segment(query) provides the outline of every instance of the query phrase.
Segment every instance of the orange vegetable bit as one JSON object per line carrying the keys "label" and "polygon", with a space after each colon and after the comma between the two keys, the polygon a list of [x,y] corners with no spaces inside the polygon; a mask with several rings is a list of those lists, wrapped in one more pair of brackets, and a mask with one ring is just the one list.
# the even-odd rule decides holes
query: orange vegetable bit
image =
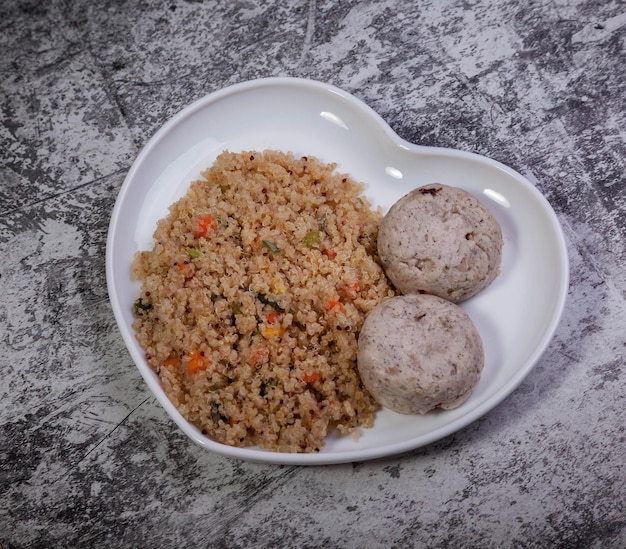
{"label": "orange vegetable bit", "polygon": [[182,276],[186,281],[191,279],[195,277],[196,271],[195,267],[192,263],[184,261],[186,262],[181,262],[176,264],[175,267],[180,276]]}
{"label": "orange vegetable bit", "polygon": [[337,255],[337,251],[336,253],[334,250],[327,248],[326,248],[321,252],[325,255],[330,259],[334,259]]}
{"label": "orange vegetable bit", "polygon": [[164,360],[163,365],[165,367],[172,367],[176,368],[180,367],[181,363],[181,361],[179,357],[175,354],[171,354],[169,357]]}
{"label": "orange vegetable bit", "polygon": [[343,310],[343,306],[341,302],[337,300],[333,299],[331,299],[327,302],[326,307],[326,311],[330,313],[337,313]]}
{"label": "orange vegetable bit", "polygon": [[252,364],[259,364],[263,362],[269,358],[269,350],[263,345],[258,344],[252,347],[249,355],[248,362]]}
{"label": "orange vegetable bit", "polygon": [[360,290],[360,285],[358,281],[353,283],[344,285],[341,290],[341,294],[346,298],[352,300],[357,298]]}
{"label": "orange vegetable bit", "polygon": [[217,222],[213,216],[209,215],[204,215],[197,218],[193,224],[192,231],[195,237],[204,237],[217,231]]}
{"label": "orange vegetable bit", "polygon": [[195,350],[190,353],[189,357],[189,361],[187,365],[187,371],[189,375],[193,375],[200,371],[208,369],[209,364],[209,360],[205,355],[203,351]]}
{"label": "orange vegetable bit", "polygon": [[275,337],[279,337],[283,335],[284,331],[282,327],[278,326],[279,327],[270,326],[266,326],[260,331],[265,339],[269,339]]}
{"label": "orange vegetable bit", "polygon": [[270,312],[267,316],[267,321],[269,324],[273,324],[280,320],[280,313],[276,312]]}
{"label": "orange vegetable bit", "polygon": [[306,370],[303,375],[303,381],[308,384],[313,383],[319,380],[319,373],[316,371],[310,370]]}
{"label": "orange vegetable bit", "polygon": [[177,266],[179,272],[184,275],[188,277],[194,274],[195,270],[192,263],[185,262],[181,262],[176,265],[176,268]]}

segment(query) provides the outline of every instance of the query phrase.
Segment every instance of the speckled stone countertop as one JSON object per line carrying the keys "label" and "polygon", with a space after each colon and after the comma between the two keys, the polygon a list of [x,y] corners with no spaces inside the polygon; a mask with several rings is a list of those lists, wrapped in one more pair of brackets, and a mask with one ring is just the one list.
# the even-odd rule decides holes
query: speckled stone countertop
{"label": "speckled stone countertop", "polygon": [[[476,0],[372,1],[296,0],[103,2],[4,0],[0,8],[0,548],[27,547],[482,547],[626,548],[626,171],[626,6],[618,0]],[[162,124],[190,102],[227,85],[265,76],[299,76],[332,83],[366,101],[401,137],[418,144],[443,146],[480,153],[509,165],[531,180],[553,205],[567,238],[572,281],[563,319],[546,353],[520,387],[487,415],[454,435],[404,455],[369,462],[315,467],[263,465],[221,458],[194,445],[178,430],[148,390],[122,342],[108,299],[105,277],[105,246],[109,219],[120,185],[139,150]]]}

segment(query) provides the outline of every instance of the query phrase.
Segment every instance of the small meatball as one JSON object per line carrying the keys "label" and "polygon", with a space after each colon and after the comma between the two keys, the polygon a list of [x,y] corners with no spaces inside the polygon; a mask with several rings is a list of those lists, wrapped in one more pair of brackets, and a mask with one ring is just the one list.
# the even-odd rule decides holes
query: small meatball
{"label": "small meatball", "polygon": [[396,412],[404,414],[424,414],[436,408],[451,409],[459,406],[468,398],[479,379],[484,365],[483,343],[475,326],[469,317],[459,306],[441,298],[430,295],[412,294],[390,298],[372,310],[365,321],[358,339],[358,369],[364,386],[378,403]]}
{"label": "small meatball", "polygon": [[442,297],[456,303],[472,297],[485,288],[494,280],[500,270],[503,241],[501,227],[491,212],[472,195],[462,189],[438,184],[431,184],[412,191],[393,205],[382,221],[378,236],[378,252],[386,274],[400,293],[428,293]]}

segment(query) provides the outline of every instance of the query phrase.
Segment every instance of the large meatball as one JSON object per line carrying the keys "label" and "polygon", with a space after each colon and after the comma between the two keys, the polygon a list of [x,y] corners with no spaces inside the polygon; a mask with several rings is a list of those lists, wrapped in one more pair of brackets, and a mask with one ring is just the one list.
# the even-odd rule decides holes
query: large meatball
{"label": "large meatball", "polygon": [[484,353],[481,337],[469,316],[456,304],[432,295],[413,294],[390,298],[371,311],[364,323],[358,339],[358,368],[364,386],[380,404],[396,412],[405,414],[424,413],[436,408],[450,409],[459,406],[468,398],[479,379],[484,365]]}
{"label": "large meatball", "polygon": [[476,198],[465,190],[440,184],[431,184],[412,191],[393,205],[382,221],[378,236],[378,253],[387,276],[401,293],[429,293],[457,302],[470,298],[488,286],[499,273],[503,240],[500,225],[491,212]]}

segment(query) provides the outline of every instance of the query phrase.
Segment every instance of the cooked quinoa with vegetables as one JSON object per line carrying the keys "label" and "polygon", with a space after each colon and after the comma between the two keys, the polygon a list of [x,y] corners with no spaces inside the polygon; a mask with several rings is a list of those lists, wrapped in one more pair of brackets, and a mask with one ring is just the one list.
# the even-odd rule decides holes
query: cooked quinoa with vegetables
{"label": "cooked quinoa with vegetables", "polygon": [[262,152],[223,153],[190,187],[188,193],[171,207],[169,215],[158,223],[153,250],[138,253],[132,267],[143,288],[134,305],[136,335],[169,398],[185,418],[217,442],[235,446],[255,445],[280,452],[316,452],[324,447],[324,438],[336,429],[344,435],[372,425],[378,405],[361,384],[356,364],[358,333],[368,312],[394,293],[381,268],[376,252],[377,233],[382,216],[363,196],[363,186],[312,157],[296,158],[290,154],[270,150]]}

